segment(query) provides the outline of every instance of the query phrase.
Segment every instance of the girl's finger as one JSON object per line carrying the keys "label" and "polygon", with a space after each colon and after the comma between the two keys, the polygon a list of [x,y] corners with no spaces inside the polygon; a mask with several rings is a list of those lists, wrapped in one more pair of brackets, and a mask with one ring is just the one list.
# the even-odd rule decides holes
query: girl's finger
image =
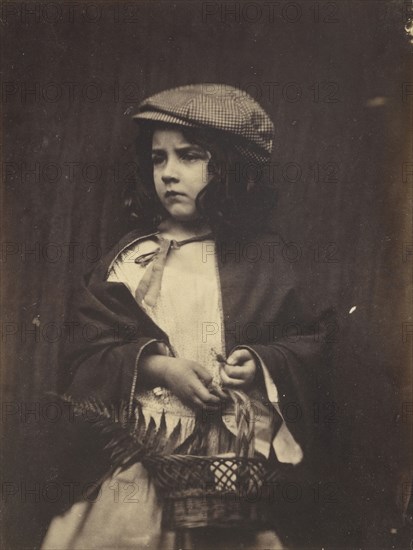
{"label": "girl's finger", "polygon": [[214,405],[206,403],[205,403],[197,396],[193,396],[191,404],[193,406],[195,406],[206,411],[208,411],[215,412],[219,410],[220,406],[218,405]]}
{"label": "girl's finger", "polygon": [[230,365],[233,366],[241,362],[242,355],[239,354],[239,351],[241,350],[237,350],[230,354],[226,361],[226,365]]}
{"label": "girl's finger", "polygon": [[203,403],[208,404],[219,404],[221,401],[218,397],[212,394],[200,383],[200,384],[195,386],[194,388],[195,394]]}
{"label": "girl's finger", "polygon": [[210,386],[209,390],[211,394],[216,395],[222,400],[226,400],[230,397],[217,385],[211,388]]}
{"label": "girl's finger", "polygon": [[247,373],[245,372],[245,368],[238,366],[233,366],[225,365],[224,370],[227,375],[231,378],[239,379],[244,380],[246,377]]}
{"label": "girl's finger", "polygon": [[213,378],[207,369],[206,369],[200,365],[194,362],[193,367],[193,369],[196,373],[199,378],[207,385],[208,385],[212,382]]}
{"label": "girl's finger", "polygon": [[239,349],[241,350],[236,350],[232,353],[230,355],[227,360],[227,364],[231,365],[242,364],[248,360],[252,358],[250,353],[249,350],[243,349]]}
{"label": "girl's finger", "polygon": [[223,384],[227,387],[239,387],[245,384],[243,380],[228,377],[226,373],[222,370],[221,375],[221,376]]}
{"label": "girl's finger", "polygon": [[196,396],[193,396],[192,403],[192,405],[196,406],[198,408],[202,408],[204,407],[204,403]]}

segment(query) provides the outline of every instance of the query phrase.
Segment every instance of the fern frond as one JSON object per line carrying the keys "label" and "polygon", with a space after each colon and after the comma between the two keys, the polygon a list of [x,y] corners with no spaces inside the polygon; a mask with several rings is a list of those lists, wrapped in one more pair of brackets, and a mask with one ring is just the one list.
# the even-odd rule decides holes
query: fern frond
{"label": "fern frond", "polygon": [[181,421],[180,418],[177,424],[173,430],[169,438],[167,438],[165,446],[163,450],[163,454],[168,455],[166,454],[170,454],[174,452],[177,446],[178,442],[181,438],[181,436],[182,428]]}

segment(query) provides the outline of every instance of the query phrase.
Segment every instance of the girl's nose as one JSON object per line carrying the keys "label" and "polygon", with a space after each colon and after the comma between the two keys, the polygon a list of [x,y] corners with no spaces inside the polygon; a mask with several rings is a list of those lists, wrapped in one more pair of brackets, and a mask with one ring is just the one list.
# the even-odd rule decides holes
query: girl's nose
{"label": "girl's nose", "polygon": [[175,160],[170,158],[166,163],[161,177],[162,181],[166,184],[176,182],[180,181],[179,180],[179,173],[177,163]]}

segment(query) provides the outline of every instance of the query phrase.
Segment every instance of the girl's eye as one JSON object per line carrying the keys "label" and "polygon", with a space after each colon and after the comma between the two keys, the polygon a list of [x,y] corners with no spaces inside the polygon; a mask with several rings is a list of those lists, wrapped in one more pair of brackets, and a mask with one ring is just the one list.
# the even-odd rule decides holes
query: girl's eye
{"label": "girl's eye", "polygon": [[157,165],[162,163],[163,161],[163,157],[160,155],[152,155],[152,161],[153,165]]}
{"label": "girl's eye", "polygon": [[181,155],[181,159],[189,161],[194,160],[196,160],[200,158],[199,155],[198,155],[194,153],[183,153],[185,154]]}
{"label": "girl's eye", "polygon": [[207,153],[203,151],[193,150],[194,151],[190,151],[183,153],[182,152],[181,159],[182,159],[186,161],[205,160],[207,159]]}
{"label": "girl's eye", "polygon": [[[202,150],[192,149],[190,150],[186,150],[179,153],[179,160],[186,162],[194,162],[200,160],[206,160],[210,157],[208,152]],[[167,159],[165,155],[158,153],[153,153],[151,159],[152,157],[152,162],[153,166],[159,165],[166,161]]]}

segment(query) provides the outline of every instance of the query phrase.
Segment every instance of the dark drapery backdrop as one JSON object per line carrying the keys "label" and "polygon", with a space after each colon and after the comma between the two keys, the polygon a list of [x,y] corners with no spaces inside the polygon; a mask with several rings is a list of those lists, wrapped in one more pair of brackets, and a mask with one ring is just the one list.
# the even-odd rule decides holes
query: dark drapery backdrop
{"label": "dark drapery backdrop", "polygon": [[[301,264],[315,301],[332,302],[339,313],[331,371],[337,410],[329,427],[335,438],[335,451],[345,476],[353,480],[348,501],[368,517],[363,538],[381,529],[401,528],[403,499],[408,497],[408,417],[411,412],[411,325],[409,319],[411,255],[411,148],[407,139],[412,98],[408,72],[409,46],[404,30],[407,14],[406,2],[356,1],[334,2],[186,2],[4,3],[3,8],[3,72],[2,103],[4,116],[2,170],[3,218],[2,261],[6,271],[2,281],[2,366],[3,426],[10,457],[4,476],[11,548],[35,546],[42,527],[34,517],[36,495],[25,494],[21,482],[35,485],[37,450],[25,437],[36,432],[40,412],[35,404],[46,390],[55,390],[59,374],[58,354],[64,339],[63,328],[74,284],[131,225],[122,210],[121,191],[134,177],[134,128],[130,115],[145,96],[169,87],[198,82],[231,84],[246,90],[261,103],[275,121],[276,137],[271,176],[279,196],[272,220],[290,246],[284,253]],[[330,423],[331,415],[323,403],[314,421]]]}

